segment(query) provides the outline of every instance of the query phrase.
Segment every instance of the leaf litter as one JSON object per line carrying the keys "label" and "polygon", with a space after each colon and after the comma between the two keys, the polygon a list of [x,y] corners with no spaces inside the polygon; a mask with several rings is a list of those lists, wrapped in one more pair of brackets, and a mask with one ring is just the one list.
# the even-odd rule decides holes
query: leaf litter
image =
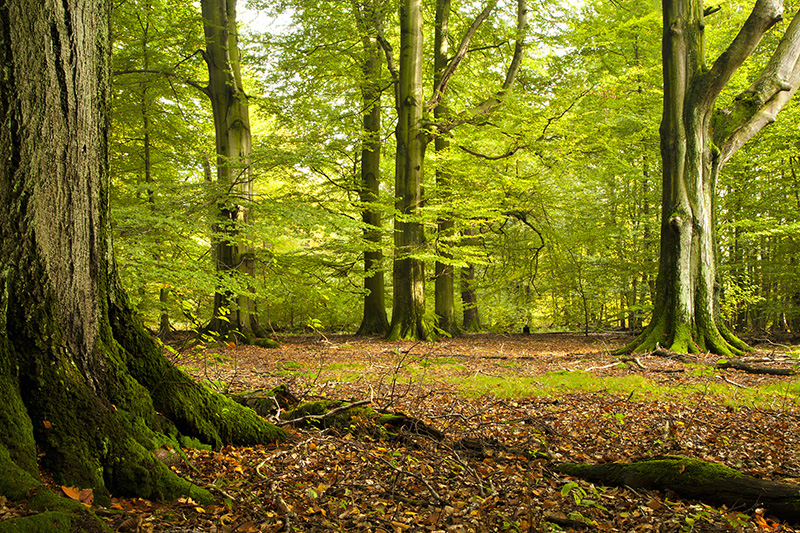
{"label": "leaf litter", "polygon": [[[625,337],[613,335],[549,335],[472,335],[432,343],[394,342],[348,336],[285,337],[279,350],[233,345],[199,351],[176,362],[199,380],[229,392],[271,388],[284,383],[302,401],[323,399],[370,400],[373,407],[409,415],[445,433],[440,441],[407,428],[387,439],[370,427],[372,421],[355,417],[349,426],[322,430],[289,428],[291,440],[266,446],[228,447],[213,451],[185,450],[187,459],[170,468],[216,495],[218,504],[203,506],[185,498],[164,505],[141,499],[115,499],[111,509],[98,511],[114,530],[144,532],[269,532],[290,531],[455,532],[622,531],[626,532],[799,531],[757,509],[726,509],[684,499],[671,492],[600,486],[553,471],[557,462],[622,462],[671,454],[720,463],[756,477],[800,484],[800,413],[796,378],[745,374],[640,354],[636,364],[622,362],[607,351],[625,343]],[[760,351],[756,356],[780,364],[794,364],[791,352]],[[642,379],[640,388],[615,385],[614,379]],[[715,364],[714,356],[699,356],[698,363]],[[762,391],[745,397],[743,391]]]}

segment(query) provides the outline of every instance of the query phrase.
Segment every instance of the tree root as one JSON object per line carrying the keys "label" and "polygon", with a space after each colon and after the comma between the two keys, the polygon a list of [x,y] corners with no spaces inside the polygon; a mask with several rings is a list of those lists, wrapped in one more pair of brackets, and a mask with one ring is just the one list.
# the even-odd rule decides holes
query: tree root
{"label": "tree root", "polygon": [[[753,374],[788,376],[793,376],[799,373],[795,370],[791,369],[770,367],[759,365],[755,365],[736,359],[723,359],[712,365],[718,369],[734,369]],[[696,364],[700,361],[696,356],[672,352],[657,345],[650,355],[678,360],[685,363],[692,363]]]}

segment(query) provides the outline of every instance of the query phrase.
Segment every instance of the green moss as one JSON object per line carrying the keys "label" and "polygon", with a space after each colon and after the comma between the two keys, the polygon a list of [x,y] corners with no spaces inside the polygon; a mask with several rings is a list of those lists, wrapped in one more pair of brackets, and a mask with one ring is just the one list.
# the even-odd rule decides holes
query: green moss
{"label": "green moss", "polygon": [[28,492],[39,485],[38,471],[36,477],[25,469],[21,468],[11,457],[8,450],[4,446],[0,446],[0,494],[4,495],[13,500],[18,500],[23,499]]}
{"label": "green moss", "polygon": [[744,477],[742,473],[724,466],[681,456],[667,456],[667,457],[628,464],[607,464],[603,465],[581,464],[563,464],[558,466],[558,471],[577,477],[619,485],[625,485],[633,487],[662,488],[671,487],[675,488],[690,487]]}
{"label": "green moss", "polygon": [[280,343],[272,339],[268,338],[255,339],[253,343],[256,346],[267,349],[275,349],[281,347]]}
{"label": "green moss", "polygon": [[66,498],[60,497],[49,490],[42,487],[33,494],[28,501],[27,509],[41,512],[25,517],[12,519],[0,522],[0,533],[105,533],[110,531],[93,513],[79,502]]}

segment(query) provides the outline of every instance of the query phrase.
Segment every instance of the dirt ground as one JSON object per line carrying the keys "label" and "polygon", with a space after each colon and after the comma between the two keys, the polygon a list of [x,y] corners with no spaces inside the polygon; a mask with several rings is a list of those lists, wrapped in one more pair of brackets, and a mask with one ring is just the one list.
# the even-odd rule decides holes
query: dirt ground
{"label": "dirt ground", "polygon": [[[558,462],[623,462],[664,455],[681,455],[719,463],[760,478],[800,483],[800,387],[796,377],[777,377],[714,368],[717,358],[705,355],[690,363],[646,354],[624,361],[608,352],[629,340],[621,335],[471,335],[432,343],[394,342],[348,336],[281,337],[282,348],[270,350],[230,344],[218,350],[185,350],[176,362],[209,385],[232,392],[286,385],[300,400],[333,399],[368,401],[373,408],[406,414],[445,434],[441,440],[409,431],[388,441],[354,423],[350,427],[321,430],[292,430],[292,440],[276,445],[249,448],[231,447],[210,452],[187,450],[188,460],[173,467],[219,497],[215,507],[184,500],[167,504],[118,498],[104,516],[115,530],[188,532],[369,531],[373,532],[600,531],[642,532],[703,531],[798,531],[757,508],[725,509],[683,499],[678,494],[621,487],[602,487],[555,472]],[[787,346],[765,345],[752,355],[751,362],[778,368],[793,368],[799,361]]]}

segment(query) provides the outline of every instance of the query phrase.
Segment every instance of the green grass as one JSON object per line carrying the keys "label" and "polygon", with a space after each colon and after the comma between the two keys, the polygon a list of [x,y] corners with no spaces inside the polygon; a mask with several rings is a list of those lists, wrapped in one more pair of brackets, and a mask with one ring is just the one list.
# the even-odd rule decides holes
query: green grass
{"label": "green grass", "polygon": [[536,396],[556,396],[575,392],[593,393],[601,391],[627,397],[634,401],[667,400],[691,403],[702,397],[735,408],[747,405],[776,409],[797,408],[800,404],[800,378],[789,382],[771,383],[758,387],[740,388],[716,379],[716,371],[698,367],[692,371],[697,376],[710,378],[704,382],[658,384],[638,374],[622,376],[598,376],[590,372],[576,371],[571,372],[563,371],[551,372],[536,376],[490,376],[479,374],[467,379],[453,377],[453,382],[465,395],[476,396],[487,394],[503,398],[522,398]]}

